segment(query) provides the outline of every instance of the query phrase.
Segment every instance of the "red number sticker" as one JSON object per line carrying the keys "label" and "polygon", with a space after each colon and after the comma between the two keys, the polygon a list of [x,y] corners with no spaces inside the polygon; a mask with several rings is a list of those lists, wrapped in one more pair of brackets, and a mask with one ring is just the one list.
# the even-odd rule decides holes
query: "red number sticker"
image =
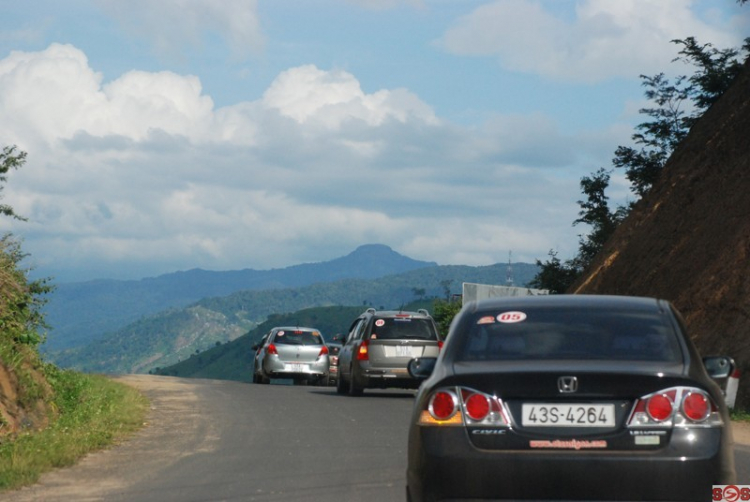
{"label": "red number sticker", "polygon": [[498,322],[503,323],[515,323],[524,321],[527,317],[525,313],[516,311],[512,311],[510,312],[506,312],[498,315],[497,318]]}

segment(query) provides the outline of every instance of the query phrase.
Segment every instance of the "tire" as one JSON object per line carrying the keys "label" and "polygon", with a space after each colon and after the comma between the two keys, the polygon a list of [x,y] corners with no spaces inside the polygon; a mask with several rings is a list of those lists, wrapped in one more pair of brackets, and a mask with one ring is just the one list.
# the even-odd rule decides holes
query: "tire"
{"label": "tire", "polygon": [[336,383],[336,390],[338,394],[343,395],[347,394],[348,392],[348,388],[346,387],[346,383],[344,378],[342,374],[340,372]]}
{"label": "tire", "polygon": [[350,372],[351,379],[348,386],[348,395],[354,397],[363,395],[363,388],[356,385],[353,367]]}

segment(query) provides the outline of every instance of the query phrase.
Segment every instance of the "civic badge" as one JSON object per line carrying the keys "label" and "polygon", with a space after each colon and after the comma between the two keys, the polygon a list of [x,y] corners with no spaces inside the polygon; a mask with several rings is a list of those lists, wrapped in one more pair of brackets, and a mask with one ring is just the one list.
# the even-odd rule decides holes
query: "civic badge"
{"label": "civic badge", "polygon": [[559,392],[564,393],[575,393],[578,389],[578,382],[577,377],[573,376],[563,376],[558,378],[558,386]]}

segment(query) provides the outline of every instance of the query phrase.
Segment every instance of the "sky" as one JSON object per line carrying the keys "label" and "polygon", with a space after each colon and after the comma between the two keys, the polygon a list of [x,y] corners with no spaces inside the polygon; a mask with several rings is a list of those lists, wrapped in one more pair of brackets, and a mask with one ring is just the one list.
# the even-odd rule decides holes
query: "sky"
{"label": "sky", "polygon": [[[0,233],[12,232],[21,242],[32,274],[63,283],[96,279],[136,279],[196,268],[209,270],[270,269],[337,259],[365,244],[384,244],[407,256],[444,265],[481,265],[546,260],[551,249],[563,260],[575,256],[584,227],[571,224],[578,216],[581,178],[611,165],[617,146],[631,146],[635,127],[647,118],[638,111],[647,105],[640,75],[690,75],[692,68],[674,60],[679,49],[671,40],[692,37],[721,49],[740,46],[750,31],[750,6],[729,0],[55,0],[0,0],[0,143],[27,152],[26,165],[8,174],[0,198],[28,221],[0,219]],[[609,194],[612,205],[634,200],[621,172],[613,172]]]}

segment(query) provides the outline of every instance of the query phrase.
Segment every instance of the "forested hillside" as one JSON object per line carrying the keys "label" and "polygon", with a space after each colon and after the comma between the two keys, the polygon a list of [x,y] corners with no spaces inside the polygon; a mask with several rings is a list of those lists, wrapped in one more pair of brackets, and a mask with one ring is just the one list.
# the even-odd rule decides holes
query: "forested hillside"
{"label": "forested hillside", "polygon": [[[278,326],[303,326],[318,328],[326,340],[330,340],[333,335],[346,332],[351,322],[363,311],[363,307],[344,307],[338,306],[307,309],[288,314],[280,314],[269,316],[268,320],[240,338],[228,343],[218,345],[206,351],[189,356],[186,360],[164,368],[155,368],[152,373],[173,376],[196,378],[209,378],[252,382],[253,356],[254,352],[251,347],[266,333],[272,328]],[[409,309],[430,307],[429,305],[419,306],[409,305]]]}
{"label": "forested hillside", "polygon": [[[204,299],[184,309],[174,309],[145,318],[113,333],[104,336],[85,346],[47,354],[56,364],[89,372],[118,373],[144,373],[154,368],[172,365],[196,353],[237,338],[264,321],[271,315],[288,313],[319,306],[367,306],[397,308],[416,299],[434,297],[445,298],[453,294],[460,294],[463,281],[490,284],[503,284],[507,273],[507,263],[481,267],[457,266],[440,266],[423,268],[374,280],[350,279],[298,288],[238,292],[228,296]],[[522,285],[532,279],[538,269],[534,264],[513,264],[513,271],[516,285]]]}

